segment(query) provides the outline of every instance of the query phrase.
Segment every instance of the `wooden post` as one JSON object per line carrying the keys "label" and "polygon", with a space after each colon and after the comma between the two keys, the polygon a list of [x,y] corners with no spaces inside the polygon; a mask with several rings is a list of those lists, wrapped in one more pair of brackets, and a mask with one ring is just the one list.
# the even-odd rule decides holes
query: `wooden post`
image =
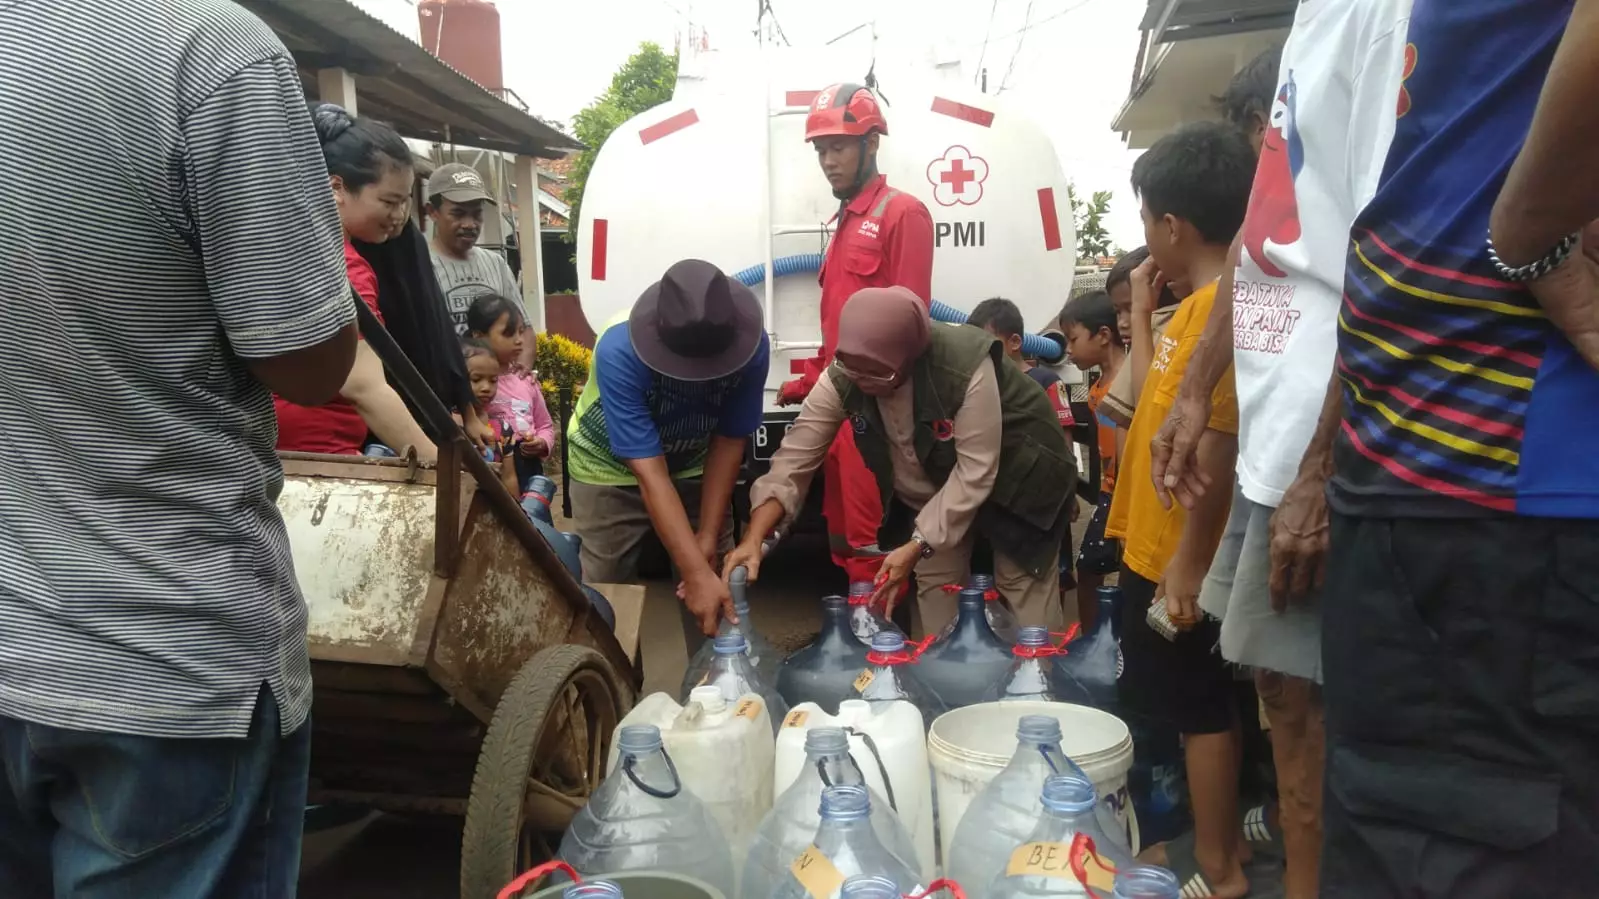
{"label": "wooden post", "polygon": [[536,157],[518,155],[515,159],[515,181],[517,189],[517,217],[518,247],[520,252],[523,301],[529,323],[536,332],[542,333],[546,330],[545,297],[542,267],[542,242],[540,220],[539,184]]}
{"label": "wooden post", "polygon": [[357,94],[354,77],[344,68],[318,69],[318,91],[320,102],[332,103],[343,107],[351,117],[357,117]]}

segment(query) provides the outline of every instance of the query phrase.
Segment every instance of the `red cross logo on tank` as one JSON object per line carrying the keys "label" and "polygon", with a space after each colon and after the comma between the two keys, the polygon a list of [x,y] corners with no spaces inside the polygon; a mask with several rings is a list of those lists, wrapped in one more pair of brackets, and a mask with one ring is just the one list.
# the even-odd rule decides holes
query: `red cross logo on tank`
{"label": "red cross logo on tank", "polygon": [[[926,168],[926,176],[933,189],[933,200],[940,206],[948,208],[976,206],[984,197],[984,185],[990,173],[989,165],[983,157],[975,155],[964,145],[952,145],[939,157],[931,161]],[[949,221],[940,219],[935,222],[935,248],[952,247],[981,247],[986,245],[986,223],[982,221]]]}

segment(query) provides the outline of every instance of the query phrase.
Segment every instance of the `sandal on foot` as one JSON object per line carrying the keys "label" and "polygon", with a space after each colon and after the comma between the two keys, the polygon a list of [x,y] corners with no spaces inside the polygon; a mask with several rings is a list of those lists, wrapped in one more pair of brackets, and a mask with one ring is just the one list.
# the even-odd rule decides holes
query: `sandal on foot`
{"label": "sandal on foot", "polygon": [[1191,830],[1164,844],[1167,867],[1176,877],[1181,886],[1179,894],[1183,899],[1207,899],[1216,895],[1212,885],[1204,875],[1194,853],[1195,843],[1195,835]]}
{"label": "sandal on foot", "polygon": [[1280,829],[1274,832],[1269,825],[1267,814],[1268,807],[1264,804],[1250,809],[1245,813],[1242,828],[1244,838],[1254,852],[1258,855],[1278,859],[1285,859],[1285,849]]}

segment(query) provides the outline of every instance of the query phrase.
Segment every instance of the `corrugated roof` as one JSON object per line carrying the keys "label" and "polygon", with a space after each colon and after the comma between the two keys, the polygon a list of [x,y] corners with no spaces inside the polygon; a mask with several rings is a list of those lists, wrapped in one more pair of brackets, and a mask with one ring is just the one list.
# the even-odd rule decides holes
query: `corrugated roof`
{"label": "corrugated roof", "polygon": [[556,159],[583,147],[581,142],[506,102],[435,57],[406,36],[346,0],[236,0],[264,20],[278,34],[298,62],[308,95],[315,100],[317,91],[316,70],[341,67],[356,77],[360,114],[389,122],[407,137]]}

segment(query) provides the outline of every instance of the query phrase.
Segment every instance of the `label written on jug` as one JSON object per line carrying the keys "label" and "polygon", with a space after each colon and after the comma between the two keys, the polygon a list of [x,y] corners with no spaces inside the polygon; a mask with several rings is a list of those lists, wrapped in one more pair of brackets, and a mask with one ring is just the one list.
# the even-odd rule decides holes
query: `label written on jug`
{"label": "label written on jug", "polygon": [[812,844],[791,864],[790,871],[812,899],[828,899],[839,891],[845,879],[843,875],[830,860],[816,847]]}
{"label": "label written on jug", "polygon": [[859,676],[855,679],[852,686],[857,693],[863,693],[871,684],[875,678],[875,673],[869,668],[862,671]]}
{"label": "label written on jug", "polygon": [[808,718],[808,712],[801,710],[795,710],[788,714],[783,723],[782,728],[795,728],[802,727]]}
{"label": "label written on jug", "polygon": [[1035,876],[1074,881],[1090,889],[1090,895],[1109,896],[1114,884],[1116,868],[1098,856],[1091,840],[1080,838],[1072,843],[1034,842],[1023,844],[1013,851],[1006,868],[1006,876]]}
{"label": "label written on jug", "polygon": [[752,721],[756,719],[761,709],[762,705],[761,701],[756,699],[751,698],[742,700],[737,707],[733,717],[744,718]]}

